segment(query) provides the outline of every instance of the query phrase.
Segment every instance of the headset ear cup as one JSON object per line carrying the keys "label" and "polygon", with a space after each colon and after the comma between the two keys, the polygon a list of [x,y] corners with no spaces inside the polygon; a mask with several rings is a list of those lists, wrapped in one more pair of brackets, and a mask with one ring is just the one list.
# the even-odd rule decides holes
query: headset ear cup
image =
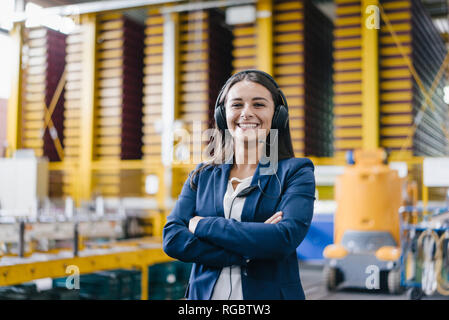
{"label": "headset ear cup", "polygon": [[227,129],[227,125],[225,112],[224,107],[222,104],[215,109],[215,113],[214,114],[215,120],[219,129],[223,130]]}
{"label": "headset ear cup", "polygon": [[285,129],[287,128],[288,120],[288,113],[287,108],[283,105],[279,105],[273,117],[272,125],[273,129]]}

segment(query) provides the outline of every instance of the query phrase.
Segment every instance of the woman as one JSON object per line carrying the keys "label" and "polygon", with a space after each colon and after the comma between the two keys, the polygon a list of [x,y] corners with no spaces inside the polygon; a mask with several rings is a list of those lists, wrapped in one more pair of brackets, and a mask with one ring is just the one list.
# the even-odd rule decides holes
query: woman
{"label": "woman", "polygon": [[[288,122],[288,106],[284,95],[272,77],[258,70],[246,70],[233,75],[225,84],[217,99],[215,114],[214,154],[210,160],[198,165],[185,183],[175,207],[168,217],[163,233],[163,249],[169,256],[187,262],[194,262],[187,295],[188,299],[305,299],[300,280],[296,250],[306,234],[312,219],[315,187],[312,161],[304,158],[294,158]],[[266,160],[269,152],[271,161]]]}

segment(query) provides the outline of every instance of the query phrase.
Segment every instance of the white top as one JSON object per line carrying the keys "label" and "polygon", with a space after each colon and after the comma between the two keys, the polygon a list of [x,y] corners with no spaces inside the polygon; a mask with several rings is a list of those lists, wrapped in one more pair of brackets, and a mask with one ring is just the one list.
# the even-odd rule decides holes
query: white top
{"label": "white top", "polygon": [[[222,268],[220,275],[215,285],[211,300],[235,300],[243,300],[241,277],[241,270],[240,266],[234,265],[234,266]],[[223,202],[225,218],[228,219],[229,217],[238,221],[241,221],[241,216],[244,203],[246,198],[244,197],[234,199],[238,193],[251,184],[252,176],[251,176],[241,180],[235,177],[231,178],[228,183],[227,190],[225,194]],[[234,181],[239,181],[239,183],[234,191],[232,183]],[[231,295],[229,295],[231,290],[231,282],[232,284],[232,290]],[[232,212],[230,212],[230,208],[232,203]]]}

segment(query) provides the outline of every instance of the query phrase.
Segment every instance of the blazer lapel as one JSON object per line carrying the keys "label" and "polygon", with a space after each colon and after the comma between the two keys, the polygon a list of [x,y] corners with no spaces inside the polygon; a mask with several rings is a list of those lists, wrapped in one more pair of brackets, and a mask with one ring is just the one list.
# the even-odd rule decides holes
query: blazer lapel
{"label": "blazer lapel", "polygon": [[[254,221],[257,205],[262,194],[261,190],[266,193],[266,187],[273,175],[260,175],[260,169],[261,166],[260,161],[251,182],[251,186],[260,186],[247,197],[242,210],[241,221]],[[227,188],[232,164],[226,163],[215,168],[213,175],[215,189],[213,193],[216,215],[224,217],[224,212],[223,201]]]}
{"label": "blazer lapel", "polygon": [[266,184],[271,180],[272,175],[260,175],[260,169],[261,165],[259,161],[259,163],[251,183],[251,186],[255,186],[259,185],[259,187],[249,195],[246,199],[242,210],[241,221],[249,222],[250,221],[254,221],[256,211],[259,200],[262,195],[261,190],[266,193]]}
{"label": "blazer lapel", "polygon": [[214,188],[213,192],[214,200],[216,215],[224,217],[224,212],[223,201],[227,188],[230,172],[232,165],[227,163],[221,165],[217,168],[215,168],[213,177],[214,179]]}

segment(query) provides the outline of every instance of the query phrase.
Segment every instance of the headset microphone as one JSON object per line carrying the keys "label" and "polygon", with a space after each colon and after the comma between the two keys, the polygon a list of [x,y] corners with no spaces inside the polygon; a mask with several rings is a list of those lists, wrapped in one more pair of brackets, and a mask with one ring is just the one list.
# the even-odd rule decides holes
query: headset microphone
{"label": "headset microphone", "polygon": [[246,188],[239,192],[236,196],[237,197],[245,197],[249,195],[251,193],[256,189],[259,187],[257,186],[250,186]]}

